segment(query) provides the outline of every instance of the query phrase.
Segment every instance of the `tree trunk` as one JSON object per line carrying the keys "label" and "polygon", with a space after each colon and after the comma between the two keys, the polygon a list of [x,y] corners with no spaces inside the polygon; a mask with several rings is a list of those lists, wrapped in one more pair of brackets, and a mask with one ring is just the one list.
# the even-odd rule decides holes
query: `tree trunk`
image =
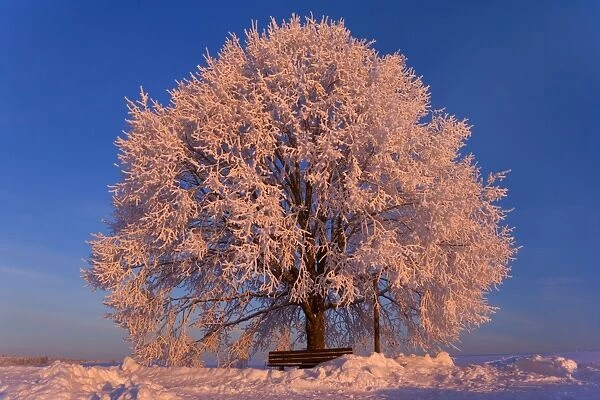
{"label": "tree trunk", "polygon": [[315,312],[305,312],[306,320],[306,328],[307,350],[325,349],[325,310],[318,310]]}

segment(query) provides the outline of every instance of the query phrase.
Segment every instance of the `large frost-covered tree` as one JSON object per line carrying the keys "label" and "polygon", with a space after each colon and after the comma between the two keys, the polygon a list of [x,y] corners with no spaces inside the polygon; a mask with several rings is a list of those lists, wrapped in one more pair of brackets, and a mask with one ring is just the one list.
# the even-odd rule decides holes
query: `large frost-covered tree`
{"label": "large frost-covered tree", "polygon": [[497,202],[507,193],[495,183],[502,174],[482,180],[473,157],[459,152],[471,132],[468,123],[430,109],[428,90],[399,54],[380,56],[367,42],[353,38],[342,23],[294,17],[279,26],[274,20],[263,34],[254,26],[242,41],[233,35],[216,57],[206,57],[206,66],[171,92],[171,102],[167,107],[150,100],[143,91],[139,101],[130,103],[130,128],[125,137],[117,140],[122,179],[114,188],[114,216],[109,234],[99,234],[93,239],[90,266],[83,274],[90,285],[108,292],[105,301],[112,310],[110,317],[127,330],[136,354],[144,360],[162,359],[170,364],[193,364],[204,351],[224,351],[230,359],[245,358],[255,349],[303,341],[310,350],[328,345],[359,343],[362,335],[370,335],[374,307],[380,317],[383,342],[390,348],[407,344],[428,348],[457,341],[460,332],[485,322],[492,310],[484,295],[506,277],[514,246],[510,230],[503,226],[504,212]]}

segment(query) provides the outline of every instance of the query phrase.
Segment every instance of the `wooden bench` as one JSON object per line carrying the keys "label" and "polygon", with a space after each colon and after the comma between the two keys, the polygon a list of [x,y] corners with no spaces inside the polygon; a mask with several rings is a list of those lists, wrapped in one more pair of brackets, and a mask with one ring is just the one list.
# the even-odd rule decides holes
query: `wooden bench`
{"label": "wooden bench", "polygon": [[353,354],[352,348],[336,348],[332,349],[307,350],[287,351],[274,351],[268,353],[268,367],[277,367],[282,371],[285,367],[312,368],[323,362],[329,361],[341,356],[348,354]]}

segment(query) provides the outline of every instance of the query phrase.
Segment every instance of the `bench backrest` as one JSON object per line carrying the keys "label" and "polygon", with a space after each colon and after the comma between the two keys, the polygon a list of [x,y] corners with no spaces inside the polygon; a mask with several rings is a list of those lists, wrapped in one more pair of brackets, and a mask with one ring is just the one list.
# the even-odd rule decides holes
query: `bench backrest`
{"label": "bench backrest", "polygon": [[352,348],[336,348],[332,349],[307,350],[287,351],[276,351],[268,353],[268,366],[299,366],[316,365],[322,362],[328,361],[347,354],[353,354]]}

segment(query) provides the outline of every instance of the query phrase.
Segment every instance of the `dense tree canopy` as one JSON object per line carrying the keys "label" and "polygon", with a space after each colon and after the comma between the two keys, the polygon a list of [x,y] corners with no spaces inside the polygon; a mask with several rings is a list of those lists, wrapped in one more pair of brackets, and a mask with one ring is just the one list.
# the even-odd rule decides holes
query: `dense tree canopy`
{"label": "dense tree canopy", "polygon": [[207,57],[206,66],[171,92],[171,103],[166,107],[150,100],[144,92],[138,102],[130,103],[130,128],[125,137],[117,140],[122,179],[114,188],[114,216],[109,234],[98,234],[92,242],[92,257],[84,278],[94,287],[107,291],[106,303],[112,310],[111,317],[127,330],[137,356],[147,361],[159,359],[174,365],[195,363],[203,351],[223,351],[229,359],[247,358],[254,349],[305,343],[309,349],[342,344],[360,345],[363,337],[372,335],[373,306],[380,314],[384,345],[391,350],[408,344],[428,348],[456,341],[462,331],[485,322],[493,310],[484,295],[507,276],[514,245],[510,230],[502,225],[505,213],[497,203],[507,192],[495,183],[501,174],[482,180],[473,157],[459,152],[470,134],[470,125],[451,116],[430,110],[428,90],[399,54],[380,56],[367,42],[353,38],[341,22],[292,19],[280,25],[273,21],[263,34],[254,27],[246,33],[245,43],[232,36],[216,58]]}

